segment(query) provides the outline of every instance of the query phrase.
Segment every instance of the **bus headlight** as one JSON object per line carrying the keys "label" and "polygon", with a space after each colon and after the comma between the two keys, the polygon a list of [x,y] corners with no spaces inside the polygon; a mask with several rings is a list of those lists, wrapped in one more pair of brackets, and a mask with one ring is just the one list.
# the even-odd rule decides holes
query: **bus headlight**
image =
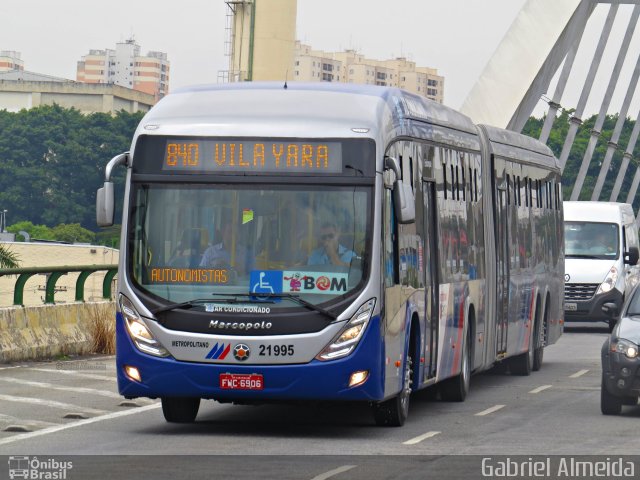
{"label": "bus headlight", "polygon": [[375,304],[375,298],[372,298],[363,304],[347,323],[343,329],[334,339],[330,344],[325,347],[321,353],[316,356],[316,360],[325,361],[332,360],[343,357],[351,353],[355,348],[362,337],[372,315]]}
{"label": "bus headlight", "polygon": [[169,352],[154,338],[130,300],[120,293],[119,300],[120,309],[123,315],[127,331],[130,337],[138,349],[145,353],[159,357],[165,357],[169,356]]}
{"label": "bus headlight", "polygon": [[611,351],[623,354],[628,358],[633,359],[638,356],[638,346],[631,342],[625,339],[619,339],[611,342]]}
{"label": "bus headlight", "polygon": [[598,288],[596,292],[596,295],[603,293],[607,293],[612,290],[615,286],[617,282],[618,276],[618,271],[616,267],[612,267],[608,273],[604,280]]}

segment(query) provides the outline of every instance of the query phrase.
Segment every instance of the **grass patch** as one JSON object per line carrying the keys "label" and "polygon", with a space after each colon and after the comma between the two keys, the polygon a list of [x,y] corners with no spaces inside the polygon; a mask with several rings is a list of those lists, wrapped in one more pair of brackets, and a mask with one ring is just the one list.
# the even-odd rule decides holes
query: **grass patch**
{"label": "grass patch", "polygon": [[90,305],[90,330],[92,342],[91,349],[91,353],[103,354],[107,354],[111,355],[115,354],[115,313],[113,304],[107,305]]}

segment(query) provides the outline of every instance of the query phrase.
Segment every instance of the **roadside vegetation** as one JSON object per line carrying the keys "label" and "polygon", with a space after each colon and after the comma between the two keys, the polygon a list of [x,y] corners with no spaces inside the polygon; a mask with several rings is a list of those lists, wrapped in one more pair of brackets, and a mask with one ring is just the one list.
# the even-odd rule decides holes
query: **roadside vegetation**
{"label": "roadside vegetation", "polygon": [[[54,105],[13,112],[0,109],[0,207],[7,210],[7,231],[18,234],[21,230],[38,239],[101,244],[118,248],[119,231],[115,228],[101,233],[95,222],[95,191],[103,184],[105,166],[112,157],[129,149],[132,136],[143,115],[143,112],[132,114],[122,111],[114,115],[99,113],[84,115],[77,110]],[[117,169],[113,178],[117,197],[123,196],[124,169]],[[123,202],[116,202],[120,210]],[[116,210],[116,219],[122,214]]]}
{"label": "roadside vegetation", "polygon": [[90,310],[90,331],[92,340],[91,353],[100,354],[107,354],[111,355],[115,354],[115,312],[112,304],[96,304],[89,306]]}
{"label": "roadside vegetation", "polygon": [[0,245],[0,268],[19,268],[19,256],[13,252],[7,247],[1,244]]}

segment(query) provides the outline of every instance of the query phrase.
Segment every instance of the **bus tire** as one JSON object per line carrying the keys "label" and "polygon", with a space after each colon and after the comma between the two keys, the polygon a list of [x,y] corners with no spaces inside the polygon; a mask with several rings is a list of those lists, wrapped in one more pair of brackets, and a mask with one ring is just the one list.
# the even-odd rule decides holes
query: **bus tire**
{"label": "bus tire", "polygon": [[374,404],[372,408],[375,422],[378,426],[403,426],[408,416],[409,404],[410,399],[413,374],[413,357],[408,348],[406,355],[403,374],[404,378],[403,387],[401,391],[394,397],[386,401]]}
{"label": "bus tire", "polygon": [[469,330],[462,347],[462,363],[460,373],[454,377],[443,381],[440,387],[440,396],[442,400],[447,401],[461,402],[465,400],[469,390],[471,373],[471,359],[470,338],[471,332]]}
{"label": "bus tire", "polygon": [[172,423],[192,423],[195,419],[199,410],[200,398],[184,397],[163,397],[161,400],[163,413],[166,421]]}
{"label": "bus tire", "polygon": [[535,330],[531,334],[529,340],[528,350],[525,352],[513,357],[509,361],[509,369],[511,374],[521,376],[528,376],[531,374],[534,362],[535,353],[534,344]]}
{"label": "bus tire", "polygon": [[543,362],[544,348],[545,347],[541,346],[534,349],[534,355],[532,367],[532,371],[539,371],[541,368]]}
{"label": "bus tire", "polygon": [[[542,322],[536,322],[536,334],[534,348],[534,353],[532,367],[532,371],[540,371],[543,362],[544,348],[546,343],[547,315],[548,309],[548,305],[544,307],[545,309],[544,317]],[[547,305],[548,303],[548,298],[547,300]]]}

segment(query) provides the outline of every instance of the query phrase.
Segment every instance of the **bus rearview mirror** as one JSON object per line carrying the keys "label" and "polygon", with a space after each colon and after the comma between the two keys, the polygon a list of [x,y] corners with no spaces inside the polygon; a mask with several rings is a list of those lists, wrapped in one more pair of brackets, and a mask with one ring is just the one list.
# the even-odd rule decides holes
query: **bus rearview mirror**
{"label": "bus rearview mirror", "polygon": [[407,224],[415,222],[415,203],[411,186],[405,184],[401,181],[396,181],[394,185],[393,198],[394,196],[394,205],[397,219],[400,224]]}
{"label": "bus rearview mirror", "polygon": [[96,217],[97,225],[101,227],[108,227],[113,225],[114,221],[114,186],[113,182],[104,182],[104,186],[97,191],[96,202]]}

